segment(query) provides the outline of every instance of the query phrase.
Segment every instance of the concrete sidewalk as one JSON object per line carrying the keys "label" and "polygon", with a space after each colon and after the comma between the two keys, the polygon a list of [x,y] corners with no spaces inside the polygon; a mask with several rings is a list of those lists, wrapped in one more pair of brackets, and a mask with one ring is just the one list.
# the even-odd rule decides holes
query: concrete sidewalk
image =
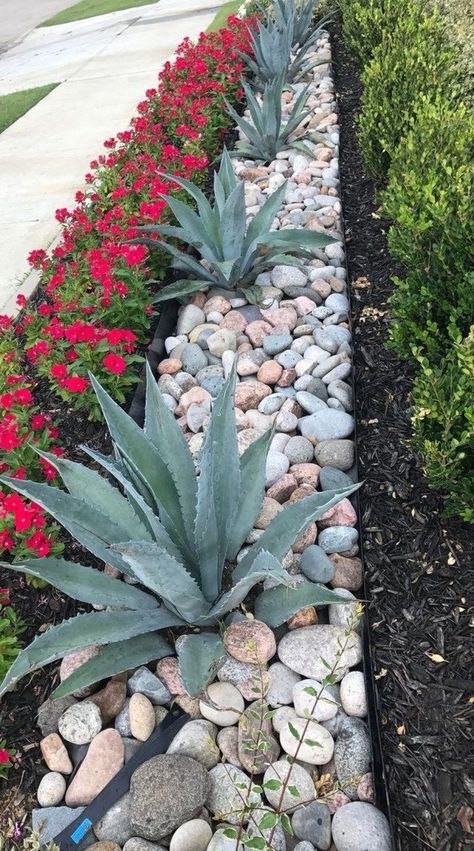
{"label": "concrete sidewalk", "polygon": [[84,176],[90,161],[103,151],[102,142],[126,127],[146,89],[155,85],[157,73],[185,36],[196,37],[213,19],[220,0],[183,0],[177,9],[176,0],[160,0],[159,3],[59,26],[34,30],[22,42],[0,57],[0,94],[58,81],[60,85],[24,116],[0,135],[0,313],[14,313],[17,293],[23,292],[28,296],[38,279],[30,273],[26,257],[33,248],[46,248],[58,234],[60,228],[54,218],[55,209],[73,205],[75,191],[84,185]]}

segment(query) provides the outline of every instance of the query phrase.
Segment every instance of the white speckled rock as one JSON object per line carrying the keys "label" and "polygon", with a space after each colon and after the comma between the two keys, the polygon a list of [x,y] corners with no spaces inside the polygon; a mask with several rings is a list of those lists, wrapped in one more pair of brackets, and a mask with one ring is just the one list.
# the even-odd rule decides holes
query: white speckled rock
{"label": "white speckled rock", "polygon": [[207,691],[207,699],[199,702],[200,710],[203,717],[220,727],[234,726],[238,722],[241,714],[244,710],[244,700],[237,688],[230,683],[224,682],[215,682],[208,686]]}
{"label": "white speckled rock", "polygon": [[[362,646],[360,636],[353,632],[346,641],[345,632],[343,626],[319,624],[288,632],[281,640],[278,647],[278,655],[281,661],[293,670],[308,678],[313,678],[320,681],[328,675],[328,669],[322,660],[326,661],[330,667],[337,666],[335,670],[336,681],[341,680],[347,670],[360,662],[362,658]],[[346,645],[342,653],[340,653],[340,642]]]}
{"label": "white speckled rock", "polygon": [[[242,795],[247,795],[250,779],[246,773],[230,764],[221,763],[209,772],[211,787],[205,804],[216,819],[225,821],[233,825],[239,824],[242,819]],[[258,792],[250,791],[249,802],[254,806],[259,806],[261,802],[261,796]],[[243,784],[243,789],[237,789],[236,783]],[[248,820],[249,815],[248,811],[245,821]]]}
{"label": "white speckled rock", "polygon": [[[334,750],[334,741],[331,735],[325,728],[313,721],[307,721],[299,717],[285,724],[280,733],[280,742],[284,751],[291,756],[295,756],[300,740],[303,739],[298,751],[298,757],[301,761],[316,765],[323,765],[332,758]],[[290,725],[298,734],[297,738],[291,730]]]}
{"label": "white speckled rock", "polygon": [[333,817],[332,828],[333,839],[338,851],[392,851],[389,823],[384,814],[369,803],[355,801],[338,808]]}
{"label": "white speckled rock", "polygon": [[66,782],[64,777],[59,772],[49,772],[42,778],[38,787],[37,794],[38,803],[43,807],[50,807],[57,806],[63,799],[66,789]]}
{"label": "white speckled rock", "polygon": [[279,734],[288,721],[292,721],[298,717],[295,711],[293,706],[286,705],[276,708],[273,716],[272,721],[274,729]]}
{"label": "white speckled rock", "polygon": [[179,827],[175,832],[172,837],[170,845],[170,851],[206,851],[212,836],[212,830],[208,823],[202,819],[192,819]]}
{"label": "white speckled rock", "polygon": [[316,797],[316,792],[314,783],[308,771],[296,763],[291,763],[285,760],[278,760],[270,765],[264,774],[263,783],[265,784],[272,780],[279,780],[283,784],[290,775],[288,785],[294,787],[298,790],[299,795],[295,796],[286,789],[281,800],[282,787],[276,790],[272,790],[264,787],[266,797],[271,806],[278,807],[283,810],[289,812],[300,806],[302,802],[307,802]]}
{"label": "white speckled rock", "polygon": [[356,597],[352,592],[345,588],[335,587],[334,592],[348,600],[348,603],[335,603],[329,605],[328,610],[330,624],[341,626],[346,628],[354,619],[358,604]]}
{"label": "white speckled rock", "polygon": [[310,717],[319,722],[328,720],[332,718],[336,715],[338,709],[338,705],[334,688],[328,686],[322,689],[322,685],[319,681],[312,679],[305,679],[297,683],[293,689],[293,701],[297,714],[304,719]]}
{"label": "white speckled rock", "polygon": [[364,717],[367,713],[367,701],[364,676],[363,672],[359,671],[350,671],[342,678],[340,689],[340,697],[343,708],[347,715],[359,717]]}
{"label": "white speckled rock", "polygon": [[293,687],[300,681],[300,677],[293,671],[285,665],[277,661],[269,667],[268,672],[270,683],[266,698],[268,703],[271,707],[277,707],[291,704],[293,700]]}
{"label": "white speckled rock", "polygon": [[217,727],[209,721],[202,719],[188,721],[178,732],[168,748],[167,753],[172,754],[180,754],[191,757],[202,764],[207,769],[214,767],[219,761],[219,750],[216,744],[215,740],[217,733]]}
{"label": "white speckled rock", "polygon": [[99,707],[90,702],[78,703],[68,708],[58,721],[58,727],[60,735],[68,742],[78,745],[89,743],[100,731],[102,727],[102,722]]}

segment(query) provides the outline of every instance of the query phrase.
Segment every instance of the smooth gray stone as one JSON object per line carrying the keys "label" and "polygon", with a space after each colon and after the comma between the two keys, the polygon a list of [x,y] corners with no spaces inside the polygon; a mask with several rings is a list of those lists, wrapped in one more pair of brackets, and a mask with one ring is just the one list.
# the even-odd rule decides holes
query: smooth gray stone
{"label": "smooth gray stone", "polygon": [[295,367],[298,362],[303,358],[296,352],[292,350],[282,351],[282,352],[276,356],[275,360],[285,369],[290,369]]}
{"label": "smooth gray stone", "polygon": [[345,805],[338,809],[334,815],[332,825],[333,838],[338,851],[392,851],[392,847],[389,824],[385,815],[371,804],[364,802],[357,801]]}
{"label": "smooth gray stone", "polygon": [[127,686],[129,694],[139,693],[143,694],[155,705],[164,705],[172,699],[169,691],[165,685],[147,668],[143,666],[136,670],[136,671],[128,681]]}
{"label": "smooth gray stone", "polygon": [[303,409],[310,414],[315,413],[320,410],[325,410],[327,407],[326,402],[317,395],[312,393],[307,390],[296,392],[296,399]]}
{"label": "smooth gray stone", "polygon": [[348,438],[353,432],[355,423],[353,417],[344,411],[334,410],[326,407],[310,415],[311,416],[300,418],[298,425],[303,436],[317,440],[319,442],[329,440],[336,440]]}
{"label": "smooth gray stone", "polygon": [[264,338],[263,345],[264,352],[271,357],[277,355],[290,349],[293,339],[291,335],[283,334],[269,334]]}
{"label": "smooth gray stone", "polygon": [[352,800],[357,799],[357,787],[362,776],[371,770],[371,742],[367,726],[362,720],[356,717],[348,717],[339,724],[338,733],[334,754],[334,760],[339,782],[344,793]]}
{"label": "smooth gray stone", "polygon": [[314,801],[296,811],[292,819],[292,826],[296,836],[300,839],[310,842],[323,851],[327,851],[330,847],[331,843],[331,816],[329,808],[322,802]]}
{"label": "smooth gray stone", "polygon": [[344,471],[350,470],[354,463],[355,450],[354,441],[350,440],[327,440],[319,442],[315,448],[315,459],[320,466],[331,466]]}
{"label": "smooth gray stone", "polygon": [[335,490],[344,489],[352,486],[354,482],[347,474],[342,471],[330,466],[325,466],[320,469],[319,483],[322,490]]}
{"label": "smooth gray stone", "polygon": [[94,831],[95,835],[99,841],[108,841],[115,842],[122,846],[133,836],[130,824],[130,794],[128,792],[117,801],[111,807],[94,826]]}
{"label": "smooth gray stone", "polygon": [[184,344],[180,357],[184,371],[194,376],[202,369],[208,365],[208,359],[198,344]]}
{"label": "smooth gray stone", "polygon": [[333,578],[335,571],[335,566],[326,553],[319,545],[311,545],[306,548],[302,554],[300,563],[302,572],[310,579],[314,582],[326,584]]}
{"label": "smooth gray stone", "polygon": [[358,530],[351,527],[341,526],[333,526],[320,531],[318,537],[318,545],[327,553],[334,553],[345,552],[351,549],[358,541]]}

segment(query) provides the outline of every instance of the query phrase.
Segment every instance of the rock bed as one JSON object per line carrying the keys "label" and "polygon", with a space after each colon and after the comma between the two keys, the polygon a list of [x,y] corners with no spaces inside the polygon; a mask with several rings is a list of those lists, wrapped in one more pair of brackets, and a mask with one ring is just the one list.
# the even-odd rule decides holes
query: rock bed
{"label": "rock bed", "polygon": [[[224,827],[241,823],[241,789],[248,789],[250,775],[260,788],[249,792],[254,807],[279,807],[290,814],[294,837],[276,828],[271,846],[277,851],[390,851],[390,830],[385,816],[373,804],[370,737],[365,719],[367,712],[356,597],[363,580],[358,544],[357,514],[347,498],[307,529],[283,561],[296,582],[303,577],[328,585],[349,601],[317,610],[310,605],[296,614],[277,634],[264,624],[234,612],[227,621],[224,641],[228,655],[203,701],[184,694],[175,656],[160,660],[153,671],[146,667],[112,678],[101,691],[85,690],[73,697],[47,702],[40,708],[41,748],[47,769],[38,789],[39,808],[33,812],[33,825],[49,840],[81,812],[148,737],[174,700],[192,716],[164,754],[152,758],[133,774],[129,792],[111,808],[80,847],[109,851],[235,851],[238,842],[225,836]],[[337,155],[339,136],[334,88],[328,63],[313,70],[310,126],[321,135],[310,157],[295,151],[281,152],[269,166],[235,160],[236,173],[244,183],[249,221],[272,192],[288,179],[285,205],[274,225],[326,230],[341,239],[319,251],[304,269],[280,265],[256,279],[264,300],[258,306],[218,289],[198,294],[179,312],[176,334],[165,341],[167,357],[158,366],[160,389],[189,439],[193,454],[198,455],[212,402],[237,358],[236,403],[239,447],[242,452],[274,423],[276,429],[268,457],[265,500],[248,544],[253,543],[285,504],[320,490],[349,486],[355,479],[349,307],[342,237]],[[59,673],[62,680],[98,650],[92,647],[64,659]],[[295,755],[290,784],[297,787],[300,805],[287,789],[283,799],[265,783],[286,778]],[[330,61],[329,38],[324,34],[316,44],[317,59]],[[310,694],[319,690],[330,665],[335,676],[316,702]],[[265,752],[255,749],[255,724],[265,732]],[[246,833],[259,836],[254,817],[246,813]],[[285,94],[283,109],[291,112],[292,96]],[[268,706],[275,713],[263,719]],[[299,743],[294,731],[307,738]]]}

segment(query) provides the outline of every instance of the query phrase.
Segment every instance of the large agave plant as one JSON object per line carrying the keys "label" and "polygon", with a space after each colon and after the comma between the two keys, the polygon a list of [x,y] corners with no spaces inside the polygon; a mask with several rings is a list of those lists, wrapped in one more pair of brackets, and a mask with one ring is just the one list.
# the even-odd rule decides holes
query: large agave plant
{"label": "large agave plant", "polygon": [[187,295],[210,285],[218,286],[227,290],[243,289],[251,300],[253,296],[249,286],[259,273],[276,264],[301,265],[293,253],[301,257],[312,257],[311,250],[323,248],[335,239],[321,232],[299,229],[285,229],[269,231],[274,219],[282,205],[286,189],[286,183],[271,195],[247,227],[244,183],[236,179],[229,154],[225,149],[218,173],[214,173],[214,205],[210,203],[199,188],[185,179],[167,175],[184,189],[197,205],[197,211],[178,199],[166,197],[179,226],[153,225],[141,227],[141,231],[175,238],[194,248],[202,257],[201,263],[190,254],[177,248],[169,242],[144,237],[139,239],[151,248],[160,247],[173,256],[172,267],[187,274],[187,278],[181,279],[162,289],[155,298],[156,302]]}
{"label": "large agave plant", "polygon": [[246,136],[246,141],[237,141],[235,149],[231,155],[268,162],[274,159],[279,151],[292,147],[303,151],[311,156],[311,152],[302,139],[307,138],[307,134],[297,140],[290,141],[291,136],[299,126],[310,114],[310,110],[305,110],[308,94],[307,88],[303,89],[295,101],[291,115],[286,123],[282,123],[282,112],[281,103],[285,76],[281,76],[266,84],[260,102],[253,93],[250,86],[243,80],[243,86],[252,123],[240,116],[232,106],[226,102],[228,112]]}
{"label": "large agave plant", "polygon": [[327,60],[309,60],[307,54],[312,48],[314,39],[309,38],[294,54],[292,50],[295,21],[295,14],[289,10],[284,25],[275,20],[269,18],[264,22],[259,23],[256,31],[250,31],[253,56],[243,53],[242,56],[255,78],[255,84],[259,89],[281,75],[287,83],[295,83],[299,81],[315,67],[325,64]]}
{"label": "large agave plant", "polygon": [[198,694],[207,683],[224,649],[218,632],[208,630],[217,627],[225,614],[239,606],[253,586],[270,577],[283,584],[257,596],[255,614],[261,613],[272,626],[281,623],[306,604],[327,604],[340,598],[323,587],[307,581],[292,589],[290,578],[279,562],[307,526],[354,489],[316,493],[282,510],[236,566],[236,558],[261,508],[264,491],[266,457],[272,433],[268,430],[239,457],[234,406],[235,369],[215,402],[199,460],[199,475],[183,434],[161,396],[155,380],[148,367],[145,426],[143,430],[112,400],[96,380],[92,381],[114,445],[114,460],[90,449],[85,451],[121,488],[115,487],[94,469],[41,452],[58,470],[68,492],[40,483],[2,478],[9,486],[43,506],[93,555],[124,572],[135,584],[129,584],[90,567],[56,558],[44,558],[3,566],[46,581],[80,602],[107,606],[107,610],[81,614],[47,630],[17,657],[0,686],[0,696],[24,675],[90,644],[102,645],[101,651],[67,678],[53,694],[57,697],[173,652],[158,631],[171,627],[183,629],[191,625],[208,631],[181,637],[177,645],[183,682],[189,694]]}
{"label": "large agave plant", "polygon": [[312,46],[320,34],[323,27],[331,18],[330,14],[323,17],[313,24],[313,20],[319,0],[306,0],[298,4],[293,0],[275,0],[273,6],[272,15],[278,26],[282,30],[289,26],[292,26],[292,47],[304,48],[309,42]]}

